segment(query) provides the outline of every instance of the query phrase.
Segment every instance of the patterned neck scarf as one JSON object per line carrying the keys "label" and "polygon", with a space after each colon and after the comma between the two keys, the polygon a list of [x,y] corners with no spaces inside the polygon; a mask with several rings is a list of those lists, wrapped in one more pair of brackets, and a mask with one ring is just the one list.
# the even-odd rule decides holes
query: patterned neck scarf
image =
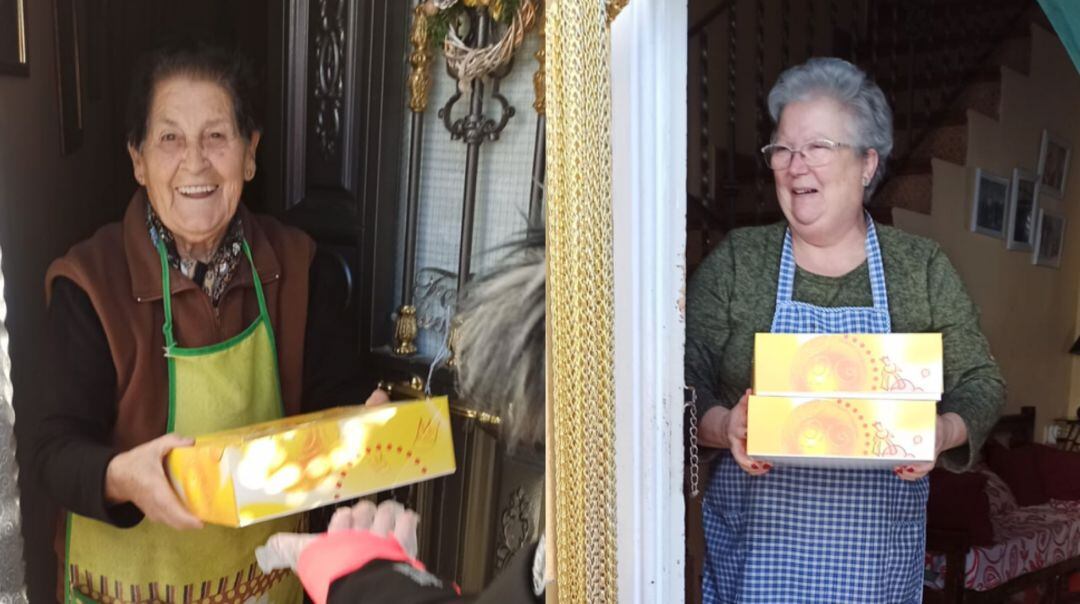
{"label": "patterned neck scarf", "polygon": [[213,305],[217,306],[229,282],[233,279],[243,253],[243,230],[241,218],[237,213],[231,220],[224,238],[207,263],[187,258],[182,258],[178,252],[173,234],[164,225],[148,201],[147,206],[147,226],[152,242],[156,248],[159,239],[164,243],[168,264],[196,283],[210,298]]}

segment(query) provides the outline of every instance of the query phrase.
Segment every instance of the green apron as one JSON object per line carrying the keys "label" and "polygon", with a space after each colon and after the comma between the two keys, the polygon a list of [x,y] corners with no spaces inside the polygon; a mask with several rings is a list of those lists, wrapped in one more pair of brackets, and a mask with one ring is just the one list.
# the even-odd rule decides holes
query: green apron
{"label": "green apron", "polygon": [[[123,529],[69,512],[67,519],[65,576],[65,601],[114,603],[139,602],[262,602],[294,604],[301,601],[302,591],[298,581],[287,569],[263,575],[256,563],[253,551],[275,533],[299,531],[301,516],[286,517],[243,528],[232,528],[210,525],[196,531],[178,531],[146,519],[134,528]],[[251,265],[260,316],[241,333],[221,343],[200,348],[179,348],[173,333],[169,270],[164,247],[159,241],[158,252],[161,259],[169,392],[168,432],[194,436],[278,418],[283,415],[274,337],[261,285],[247,242],[243,248]]]}

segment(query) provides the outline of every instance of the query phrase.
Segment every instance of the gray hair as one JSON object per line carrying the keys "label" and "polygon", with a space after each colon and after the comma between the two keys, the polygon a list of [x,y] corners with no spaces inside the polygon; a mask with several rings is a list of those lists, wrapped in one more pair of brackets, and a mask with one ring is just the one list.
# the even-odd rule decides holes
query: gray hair
{"label": "gray hair", "polygon": [[456,319],[456,375],[458,392],[473,408],[500,416],[502,430],[511,449],[517,444],[536,445],[543,443],[545,432],[545,301],[546,277],[544,238],[541,230],[524,241],[511,246],[511,251],[494,270],[469,282],[459,297]]}
{"label": "gray hair", "polygon": [[789,68],[782,73],[768,95],[767,104],[774,126],[778,125],[782,111],[788,103],[823,97],[830,98],[838,102],[849,112],[854,125],[853,144],[858,152],[864,155],[870,149],[874,149],[879,157],[878,166],[870,182],[864,189],[864,204],[868,203],[872,194],[884,177],[886,162],[893,148],[893,132],[892,113],[882,89],[856,66],[842,59],[829,57],[814,57],[802,64]]}

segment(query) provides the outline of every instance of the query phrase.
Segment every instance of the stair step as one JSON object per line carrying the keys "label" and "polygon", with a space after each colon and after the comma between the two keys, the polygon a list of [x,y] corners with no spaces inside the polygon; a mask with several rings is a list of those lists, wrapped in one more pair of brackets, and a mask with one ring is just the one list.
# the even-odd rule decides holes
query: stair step
{"label": "stair step", "polygon": [[897,133],[898,149],[903,148],[905,141],[903,131],[912,130],[917,134],[929,127],[943,125],[959,125],[967,122],[967,110],[972,109],[992,117],[997,117],[1000,103],[1000,68],[995,68],[995,76],[991,79],[983,73],[960,91],[948,91],[940,88],[898,92],[894,99],[894,123]]}
{"label": "stair step", "polygon": [[934,157],[962,165],[966,160],[968,126],[965,124],[942,126],[931,129],[910,155],[914,159],[929,160]]}
{"label": "stair step", "polygon": [[928,158],[907,158],[900,166],[892,169],[891,175],[911,175],[930,174],[932,171],[932,160]]}
{"label": "stair step", "polygon": [[898,174],[888,180],[883,189],[876,194],[874,202],[878,207],[900,208],[924,214],[930,214],[932,202],[932,173],[923,174]]}
{"label": "stair step", "polygon": [[998,48],[991,54],[991,62],[997,65],[1005,67],[1024,74],[1028,74],[1030,69],[1031,41],[1030,29],[1026,27],[1024,33],[1010,36],[1004,40]]}
{"label": "stair step", "polygon": [[978,28],[973,31],[951,30],[945,31],[938,29],[927,31],[920,31],[914,36],[905,34],[903,28],[896,32],[896,39],[893,38],[893,31],[887,27],[883,28],[876,39],[863,37],[859,41],[858,51],[862,57],[871,58],[875,50],[879,61],[886,63],[895,57],[898,62],[905,63],[910,59],[909,53],[914,52],[916,57],[932,52],[948,50],[958,53],[973,53],[980,48],[989,48],[997,45],[1002,36],[1018,36],[1024,34],[1014,30],[1011,22],[1013,18],[1007,14],[1000,14],[992,29]]}
{"label": "stair step", "polygon": [[[916,94],[927,91],[933,92],[942,90],[947,84],[957,84],[956,79],[961,78],[963,82],[968,84],[997,82],[1000,78],[1000,65],[989,63],[969,73],[940,73],[925,69],[917,68],[915,73],[908,77],[908,71],[906,67],[897,77],[895,84],[895,89],[898,96],[907,96],[909,89],[913,88]],[[877,82],[884,86],[892,86],[891,75]]]}
{"label": "stair step", "polygon": [[[1023,4],[1023,0],[937,0],[933,3],[936,11],[947,11],[951,10],[970,11],[978,10],[989,11],[1014,11]],[[893,14],[893,4],[899,8],[898,15],[903,20],[906,10],[916,3],[909,0],[873,0],[874,4],[880,5],[879,14],[881,19],[890,18]]]}
{"label": "stair step", "polygon": [[999,117],[1001,98],[1001,81],[999,69],[998,77],[992,81],[981,81],[975,82],[965,88],[956,101],[948,115],[952,119],[951,123],[967,123],[967,110],[974,110],[987,116],[995,118]]}

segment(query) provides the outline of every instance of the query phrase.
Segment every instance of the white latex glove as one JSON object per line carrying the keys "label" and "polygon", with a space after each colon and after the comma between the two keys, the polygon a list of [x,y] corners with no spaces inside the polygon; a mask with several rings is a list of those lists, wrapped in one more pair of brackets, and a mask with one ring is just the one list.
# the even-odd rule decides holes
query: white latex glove
{"label": "white latex glove", "polygon": [[[376,507],[371,501],[362,500],[353,506],[337,508],[328,525],[328,533],[347,530],[368,531],[382,537],[392,535],[398,542],[409,556],[415,558],[418,550],[416,532],[419,521],[419,515],[394,501],[384,501]],[[295,570],[301,553],[318,535],[314,534],[278,533],[270,538],[265,545],[257,548],[255,553],[258,564],[264,573],[283,568]]]}

